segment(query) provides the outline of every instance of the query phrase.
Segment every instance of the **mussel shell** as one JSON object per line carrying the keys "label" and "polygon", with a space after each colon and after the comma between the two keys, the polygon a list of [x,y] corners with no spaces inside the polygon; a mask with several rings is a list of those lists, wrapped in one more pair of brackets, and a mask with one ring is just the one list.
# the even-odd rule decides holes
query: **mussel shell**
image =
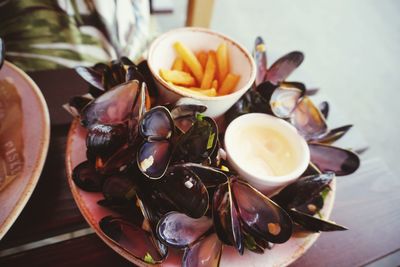
{"label": "mussel shell", "polygon": [[5,46],[4,42],[2,38],[0,38],[0,70],[3,65],[5,56]]}
{"label": "mussel shell", "polygon": [[148,89],[151,100],[152,105],[153,105],[157,102],[158,94],[159,94],[158,91],[157,86],[154,79],[148,64],[147,60],[144,60],[138,64],[138,68],[141,74],[142,74]]}
{"label": "mussel shell", "polygon": [[230,179],[224,184],[220,185],[214,194],[212,211],[212,215],[214,223],[214,226],[219,237],[225,243],[229,245],[233,245],[239,253],[242,255],[244,251],[244,239],[241,227],[240,219],[238,213],[237,209],[234,203],[230,183]]}
{"label": "mussel shell", "polygon": [[124,123],[129,118],[139,91],[139,85],[137,81],[131,81],[126,83],[119,85],[103,94],[88,104],[81,112],[81,123],[84,127],[89,128],[93,127],[96,123],[107,124],[111,124]]}
{"label": "mussel shell", "polygon": [[84,161],[78,165],[74,168],[72,174],[72,178],[75,184],[80,188],[86,191],[93,192],[101,192],[104,179],[104,177],[103,176],[96,172],[95,166],[90,162],[88,161]]}
{"label": "mussel shell", "polygon": [[268,70],[266,76],[266,80],[272,83],[273,84],[278,84],[278,83],[283,81],[303,62],[304,58],[304,56],[302,52],[296,51],[294,51],[287,54],[280,58],[274,63],[272,65]]}
{"label": "mussel shell", "polygon": [[[249,90],[237,101],[233,104],[233,105],[225,114],[225,120],[227,125],[236,118],[242,115],[247,114],[253,111],[252,106],[252,95],[255,94],[259,95],[260,94],[253,90]],[[266,102],[265,107],[267,104]]]}
{"label": "mussel shell", "polygon": [[267,69],[267,57],[265,45],[263,39],[259,36],[258,36],[255,41],[253,55],[256,65],[257,69],[255,82],[256,86],[264,81],[266,77]]}
{"label": "mussel shell", "polygon": [[273,115],[270,102],[273,94],[278,87],[278,85],[273,84],[269,81],[265,81],[257,86],[256,89],[257,94],[253,94],[252,97],[252,112],[257,112],[271,114]]}
{"label": "mussel shell", "polygon": [[268,242],[262,239],[252,235],[244,231],[243,230],[244,240],[244,244],[245,248],[255,253],[259,254],[263,254],[266,247],[267,248],[268,246]]}
{"label": "mussel shell", "polygon": [[280,118],[289,118],[294,109],[295,109],[300,98],[304,96],[306,88],[305,88],[304,84],[297,82],[279,82],[279,87],[275,89],[271,96],[269,103],[270,103],[271,109],[274,115]]}
{"label": "mussel shell", "polygon": [[86,146],[90,152],[100,156],[110,156],[118,150],[123,144],[127,143],[128,139],[128,129],[126,124],[116,124],[112,125],[98,124],[90,128],[87,135],[86,140]]}
{"label": "mussel shell", "polygon": [[163,217],[157,224],[157,235],[162,242],[167,245],[176,248],[183,248],[189,246],[193,244],[197,241],[207,232],[212,228],[212,220],[205,216],[201,217],[197,219],[192,218],[182,213],[174,212],[170,212]]}
{"label": "mussel shell", "polygon": [[146,176],[152,179],[158,179],[162,178],[166,171],[169,165],[171,157],[172,151],[172,146],[170,142],[166,140],[162,141],[146,142],[148,141],[143,142],[137,152],[137,164],[141,172]]}
{"label": "mussel shell", "polygon": [[124,56],[122,56],[121,58],[120,56],[120,61],[122,65],[126,68],[132,66],[137,68],[136,64],[133,63],[128,57]]}
{"label": "mussel shell", "polygon": [[332,171],[338,176],[342,176],[350,174],[354,172],[359,168],[360,164],[360,160],[357,154],[349,150],[347,150],[337,147],[327,145],[312,143],[314,144],[309,144],[310,153],[311,157],[311,162],[316,166],[323,172],[327,172]]}
{"label": "mussel shell", "polygon": [[332,171],[328,173],[320,174],[304,177],[302,177],[284,188],[276,195],[272,198],[275,202],[286,210],[300,206],[310,201],[319,195],[325,187],[329,186],[335,175]]}
{"label": "mussel shell", "polygon": [[105,179],[102,189],[103,194],[105,199],[116,202],[123,202],[127,200],[133,199],[136,195],[136,190],[135,185],[132,179],[129,175],[125,174],[121,174],[117,175],[112,175]]}
{"label": "mussel shell", "polygon": [[324,204],[324,199],[320,194],[309,201],[303,204],[296,207],[296,210],[310,215],[314,215],[316,214],[323,208]]}
{"label": "mussel shell", "polygon": [[323,115],[325,119],[327,119],[329,114],[329,103],[326,101],[324,101],[320,103],[318,107],[321,112]]}
{"label": "mussel shell", "polygon": [[184,117],[193,117],[198,113],[202,113],[206,111],[208,106],[204,105],[201,101],[191,98],[184,97],[179,99],[176,103],[174,107],[171,111],[172,118],[175,120]]}
{"label": "mussel shell", "polygon": [[222,243],[218,238],[216,234],[211,234],[185,250],[182,260],[182,267],[190,267],[194,266],[201,267],[218,267],[220,260],[222,252]]}
{"label": "mussel shell", "polygon": [[289,239],[292,233],[292,221],[288,214],[279,206],[250,185],[240,180],[234,180],[232,183],[232,191],[235,203],[237,207],[241,221],[245,230],[252,235],[257,235],[267,241],[274,243],[284,243]]}
{"label": "mussel shell", "polygon": [[200,163],[210,158],[211,154],[213,153],[217,146],[218,140],[218,128],[214,120],[208,117],[203,117],[196,120],[192,127],[183,135],[179,139],[177,144],[175,150],[173,157],[175,161],[191,162]]}
{"label": "mussel shell", "polygon": [[90,102],[94,99],[86,96],[74,96],[69,100],[68,104],[67,104],[63,106],[69,113],[75,117],[79,117],[79,115],[84,107],[90,103]]}
{"label": "mussel shell", "polygon": [[105,235],[113,242],[126,252],[145,263],[160,263],[167,257],[167,250],[160,250],[156,243],[156,240],[152,237],[151,233],[144,230],[140,227],[133,224],[121,218],[106,216],[99,223],[100,228]]}
{"label": "mussel shell", "polygon": [[207,188],[217,187],[221,184],[226,183],[228,178],[226,174],[222,171],[221,170],[216,168],[195,163],[185,163],[181,165],[187,168],[188,168],[197,174]]}
{"label": "mussel shell", "polygon": [[300,225],[305,229],[309,231],[315,232],[326,231],[340,231],[347,230],[347,228],[330,221],[324,220],[296,210],[292,209],[288,211],[293,221]]}
{"label": "mussel shell", "polygon": [[114,80],[118,83],[116,84],[124,83],[125,81],[126,71],[121,61],[119,59],[117,60],[112,60],[111,63],[111,69]]}
{"label": "mussel shell", "polygon": [[138,135],[139,130],[138,129],[139,122],[147,111],[148,110],[150,109],[150,96],[149,98],[147,87],[145,83],[141,83],[139,93],[133,109],[128,122],[129,132],[129,139],[131,143],[136,141],[136,139]]}
{"label": "mussel shell", "polygon": [[167,140],[173,135],[174,131],[174,124],[170,112],[165,107],[161,106],[157,106],[145,113],[139,123],[139,132],[142,136],[148,140]]}
{"label": "mussel shell", "polygon": [[96,170],[105,175],[107,175],[126,172],[131,165],[135,162],[135,157],[136,147],[128,144],[126,144],[121,147],[110,157],[104,160],[97,156],[97,163],[100,158],[101,165],[96,164]]}
{"label": "mussel shell", "polygon": [[321,136],[326,133],[328,128],[324,117],[319,110],[308,97],[304,96],[298,103],[296,107],[292,113],[290,118],[291,122],[303,137],[307,140],[313,139],[317,139]]}
{"label": "mussel shell", "polygon": [[88,67],[83,66],[79,66],[75,68],[75,70],[78,74],[81,77],[92,86],[103,92],[106,91],[102,82],[103,78],[102,77],[102,73],[95,70],[95,69]]}
{"label": "mussel shell", "polygon": [[185,214],[193,218],[199,218],[206,214],[209,206],[209,195],[205,186],[197,175],[189,169],[178,165],[179,166],[170,166],[167,171],[164,177],[158,181],[155,186],[159,199],[163,200],[172,204],[175,208],[175,210]]}
{"label": "mussel shell", "polygon": [[315,140],[313,139],[308,141],[312,142],[316,142],[326,144],[330,144],[336,141],[341,138],[351,129],[353,125],[347,125],[329,130],[328,132],[319,137]]}

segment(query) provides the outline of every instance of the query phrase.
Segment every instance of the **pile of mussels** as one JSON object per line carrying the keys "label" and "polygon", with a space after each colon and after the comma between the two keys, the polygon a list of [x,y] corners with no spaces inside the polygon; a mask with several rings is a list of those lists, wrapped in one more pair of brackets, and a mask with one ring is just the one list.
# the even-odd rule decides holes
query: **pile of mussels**
{"label": "pile of mussels", "polygon": [[298,82],[286,82],[286,78],[304,60],[301,52],[292,52],[279,59],[267,70],[265,47],[261,38],[257,38],[254,54],[258,69],[256,84],[226,114],[227,123],[242,114],[253,112],[268,113],[291,122],[306,139],[310,147],[311,161],[308,169],[300,178],[271,198],[267,197],[239,177],[225,160],[221,144],[223,140],[213,119],[201,114],[208,108],[194,99],[182,98],[174,105],[167,104],[151,107],[157,97],[157,91],[145,61],[137,66],[125,57],[107,64],[99,63],[92,67],[78,67],[76,72],[90,84],[89,94],[72,98],[67,106],[68,110],[77,117],[86,129],[87,159],[73,169],[73,180],[77,186],[86,191],[103,193],[104,197],[98,204],[117,212],[121,217],[108,216],[99,221],[100,228],[109,239],[139,260],[148,263],[160,263],[167,257],[169,248],[183,249],[182,266],[218,266],[223,245],[233,246],[242,255],[245,249],[261,254],[275,243],[284,243],[291,237],[294,227],[310,232],[345,230],[347,228],[323,219],[319,212],[322,208],[333,177],[353,173],[360,165],[359,157],[353,152],[329,145],[346,133],[351,125],[329,130],[326,123],[329,105],[325,102],[318,109],[306,95],[316,93]]}

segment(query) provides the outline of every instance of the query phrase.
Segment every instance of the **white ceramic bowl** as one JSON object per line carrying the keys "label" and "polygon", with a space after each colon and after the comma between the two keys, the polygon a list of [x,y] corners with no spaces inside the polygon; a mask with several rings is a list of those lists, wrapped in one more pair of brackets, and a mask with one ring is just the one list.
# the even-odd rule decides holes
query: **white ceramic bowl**
{"label": "white ceramic bowl", "polygon": [[[205,115],[213,117],[218,117],[227,111],[251,86],[255,80],[256,68],[254,61],[250,53],[239,44],[228,37],[222,34],[203,28],[186,27],[172,30],[160,36],[151,44],[148,55],[148,64],[159,90],[160,104],[167,103],[173,103],[182,97],[190,97],[195,98],[203,102],[208,108]],[[226,42],[228,46],[230,65],[231,72],[241,76],[240,80],[233,93],[226,95],[213,97],[193,95],[175,88],[171,86],[160,77],[159,72],[160,68],[170,69],[176,56],[173,45],[177,40],[181,42],[194,52],[202,50],[216,50],[219,44]]]}
{"label": "white ceramic bowl", "polygon": [[[242,177],[258,189],[267,195],[271,195],[278,190],[297,179],[306,169],[310,160],[310,154],[308,146],[304,139],[291,124],[283,120],[267,114],[257,113],[250,113],[239,117],[232,121],[227,128],[224,141],[228,159],[230,163]],[[289,144],[289,146],[293,152],[295,163],[289,172],[283,175],[275,176],[262,174],[251,168],[243,162],[243,155],[239,155],[238,151],[243,151],[244,149],[239,147],[244,140],[238,140],[240,136],[240,132],[244,129],[255,125],[268,128],[280,133]],[[265,141],[258,139],[252,141],[257,142],[262,146]]]}

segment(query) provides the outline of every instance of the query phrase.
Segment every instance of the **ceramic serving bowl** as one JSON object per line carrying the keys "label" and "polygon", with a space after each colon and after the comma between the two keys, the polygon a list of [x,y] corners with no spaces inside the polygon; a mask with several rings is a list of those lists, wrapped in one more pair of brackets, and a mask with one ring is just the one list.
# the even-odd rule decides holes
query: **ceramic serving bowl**
{"label": "ceramic serving bowl", "polygon": [[[271,195],[278,190],[294,181],[304,173],[310,161],[310,152],[307,144],[305,140],[290,123],[283,120],[267,114],[257,113],[249,113],[241,116],[232,121],[227,128],[225,134],[225,147],[229,161],[239,174],[255,187],[267,195]],[[261,152],[270,153],[270,148],[266,149],[266,142],[270,136],[264,136],[255,140],[248,140],[240,134],[244,129],[255,126],[273,130],[280,134],[288,142],[293,158],[293,165],[287,173],[279,175],[268,175],[253,168],[249,164],[244,161],[242,155],[245,154],[246,146],[246,142],[250,141],[260,148]],[[273,149],[279,150],[278,144],[275,142]],[[252,154],[247,160],[252,160]]]}
{"label": "ceramic serving bowl", "polygon": [[[151,45],[148,54],[148,64],[157,85],[160,99],[160,103],[173,103],[182,97],[190,97],[195,98],[203,102],[208,108],[205,115],[216,118],[226,112],[251,86],[255,80],[256,68],[254,61],[250,53],[238,43],[225,35],[207,29],[201,28],[186,27],[172,30],[159,36]],[[161,68],[170,69],[176,56],[173,45],[178,40],[188,47],[191,51],[210,50],[215,50],[221,42],[226,42],[228,46],[230,65],[231,72],[241,76],[238,84],[233,93],[226,95],[213,97],[194,95],[180,90],[172,86],[162,79],[159,73]]]}

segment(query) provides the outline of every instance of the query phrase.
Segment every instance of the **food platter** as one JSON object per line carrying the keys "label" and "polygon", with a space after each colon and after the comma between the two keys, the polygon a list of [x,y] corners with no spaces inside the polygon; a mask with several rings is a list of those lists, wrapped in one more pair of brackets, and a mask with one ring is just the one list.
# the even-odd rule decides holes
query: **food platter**
{"label": "food platter", "polygon": [[46,103],[37,85],[21,70],[9,62],[5,62],[0,72],[0,80],[7,79],[12,82],[21,98],[23,123],[22,124],[23,150],[24,163],[21,174],[0,192],[0,239],[3,237],[21,212],[31,195],[37,183],[41,173],[47,153],[50,135],[50,130],[49,115]]}
{"label": "food platter", "polygon": [[[80,125],[78,120],[74,120],[71,126],[68,136],[66,152],[66,161],[68,181],[74,198],[82,214],[88,223],[96,233],[105,243],[122,256],[128,260],[140,266],[144,264],[118,246],[109,240],[99,227],[99,221],[104,217],[108,215],[118,215],[103,207],[96,203],[103,198],[102,193],[87,192],[76,186],[72,179],[72,169],[86,159],[85,148],[86,130]],[[287,243],[276,245],[270,250],[263,254],[257,254],[247,251],[241,256],[231,247],[225,246],[223,250],[220,266],[284,266],[288,265],[303,255],[312,244],[317,240],[319,233],[314,234],[298,232]],[[334,204],[334,200],[336,192],[335,179],[331,185],[332,190],[325,201],[324,207],[321,211],[324,218],[329,218]],[[175,250],[171,250],[167,259],[161,266],[180,266],[181,262],[182,252]]]}
{"label": "food platter", "polygon": [[[227,62],[217,60],[203,68],[193,51],[180,42],[184,40],[181,30],[202,38],[204,32],[189,28],[176,31],[174,47],[190,71],[159,69],[162,79],[168,81],[168,87],[155,81],[159,71],[152,68],[153,62],[144,60],[137,65],[124,56],[107,64],[100,63],[90,67],[77,67],[77,72],[89,85],[89,95],[73,96],[65,107],[75,118],[71,126],[67,141],[66,168],[72,193],[84,217],[102,240],[122,256],[138,265],[159,264],[165,266],[191,266],[199,264],[209,266],[285,266],[297,259],[314,243],[321,231],[342,231],[348,228],[328,220],[334,203],[336,176],[345,176],[357,170],[361,161],[355,152],[331,145],[346,134],[352,125],[328,128],[329,103],[316,106],[310,98],[319,90],[309,90],[302,82],[292,82],[285,79],[303,62],[304,54],[298,51],[289,52],[267,68],[265,48],[262,38],[257,37],[253,54],[256,65],[248,55],[250,69],[257,65],[256,75],[250,77],[251,88],[244,88],[244,95],[218,113],[206,114],[211,102],[204,103],[204,93],[213,100],[232,95],[241,89],[238,83],[228,82],[228,77],[241,76],[228,73],[225,78],[211,66],[216,62],[218,69]],[[208,88],[176,86],[184,81],[189,86],[203,84],[204,79],[198,78],[202,71],[220,79],[212,86],[232,90],[211,96]],[[247,136],[255,144],[246,148],[246,160],[236,160],[234,155],[245,151],[232,149],[233,143],[247,141]],[[160,92],[172,90],[177,98],[173,101],[167,100]],[[247,129],[266,133],[253,138],[250,134],[242,135]],[[232,125],[240,125],[232,132],[242,134],[230,143]],[[209,51],[207,63],[213,62],[213,51]],[[252,117],[252,123],[238,123],[245,120]],[[275,172],[282,163],[284,172]],[[196,80],[190,75],[196,73]]]}

